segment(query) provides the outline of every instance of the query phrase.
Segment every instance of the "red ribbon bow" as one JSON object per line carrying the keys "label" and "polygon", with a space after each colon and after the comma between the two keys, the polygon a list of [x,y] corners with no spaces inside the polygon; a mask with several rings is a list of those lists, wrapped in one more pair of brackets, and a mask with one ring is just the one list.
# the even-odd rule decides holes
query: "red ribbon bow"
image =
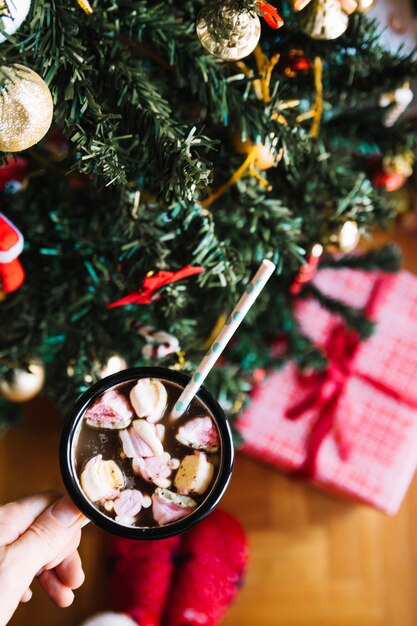
{"label": "red ribbon bow", "polygon": [[261,12],[263,17],[269,26],[273,28],[273,29],[277,29],[283,26],[284,22],[277,10],[274,6],[266,2],[259,1],[257,4],[258,8]]}
{"label": "red ribbon bow", "polygon": [[[319,413],[308,438],[306,456],[304,461],[296,473],[312,478],[316,475],[318,453],[327,434],[334,428],[338,405],[350,376],[355,376],[365,381],[381,392],[412,407],[417,409],[417,404],[401,396],[396,390],[389,387],[384,383],[363,372],[359,371],[354,365],[358,350],[361,345],[357,331],[348,331],[344,324],[339,324],[331,333],[325,348],[329,364],[325,371],[302,377],[302,385],[309,385],[313,388],[306,398],[286,412],[286,418],[294,420],[301,418],[306,411],[316,409]],[[372,317],[377,303],[391,282],[389,278],[381,279],[376,282],[371,294],[366,310],[367,316]],[[340,456],[342,460],[347,460],[351,449],[351,444],[342,438],[342,433],[338,430],[336,437]]]}
{"label": "red ribbon bow", "polygon": [[190,276],[204,272],[204,268],[187,265],[183,268],[175,272],[165,271],[160,271],[150,276],[146,276],[139,291],[135,291],[131,292],[124,297],[114,302],[107,305],[107,308],[113,308],[118,306],[122,306],[133,303],[138,304],[150,304],[161,297],[156,291],[167,284],[178,281]]}

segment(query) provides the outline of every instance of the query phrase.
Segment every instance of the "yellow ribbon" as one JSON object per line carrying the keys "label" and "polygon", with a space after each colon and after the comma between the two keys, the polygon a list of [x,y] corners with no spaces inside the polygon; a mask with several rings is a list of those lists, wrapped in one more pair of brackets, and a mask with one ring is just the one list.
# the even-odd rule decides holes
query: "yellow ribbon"
{"label": "yellow ribbon", "polygon": [[213,343],[220,331],[223,327],[225,323],[227,318],[226,314],[221,314],[218,318],[210,334],[207,338],[202,345],[202,349],[208,349]]}
{"label": "yellow ribbon", "polygon": [[[267,179],[262,176],[256,168],[256,162],[261,145],[252,145],[248,152],[246,159],[234,173],[229,180],[199,203],[203,206],[209,206],[231,187],[235,184],[247,173],[258,181],[258,183],[266,189],[270,191],[271,187]],[[257,67],[258,78],[253,81],[253,85],[257,99],[267,104],[271,101],[270,84],[273,70],[279,59],[280,54],[275,54],[269,59],[263,52],[259,45],[254,49],[254,54]],[[273,112],[270,119],[276,121],[280,124],[287,125],[287,121],[281,113]],[[240,61],[236,63],[238,67],[245,75],[249,77],[250,71],[244,62]],[[292,100],[282,104],[282,108],[290,108],[298,105],[300,100]]]}
{"label": "yellow ribbon", "polygon": [[254,87],[257,98],[265,103],[269,103],[271,99],[270,92],[270,83],[272,75],[272,72],[279,59],[280,54],[275,54],[269,59],[263,52],[259,44],[254,51],[255,61],[256,61],[259,78],[254,81]]}
{"label": "yellow ribbon", "polygon": [[93,9],[88,1],[89,0],[76,0],[78,4],[83,10],[86,14],[90,14],[89,15],[93,13]]}
{"label": "yellow ribbon", "polygon": [[242,164],[234,173],[228,181],[222,185],[216,190],[207,197],[199,203],[203,206],[209,206],[222,195],[225,191],[238,182],[250,168],[255,163],[260,146],[256,145],[251,147],[245,160]]}
{"label": "yellow ribbon", "polygon": [[243,406],[245,398],[245,396],[243,393],[239,393],[232,407],[232,414],[236,414],[240,411]]}
{"label": "yellow ribbon", "polygon": [[323,69],[322,62],[320,57],[315,57],[314,64],[314,83],[316,95],[315,102],[311,109],[297,116],[296,122],[300,123],[309,119],[314,119],[310,130],[310,136],[317,140],[319,133],[320,125],[323,109],[323,82],[322,84]]}
{"label": "yellow ribbon", "polygon": [[317,56],[314,60],[314,86],[315,84],[316,97],[313,114],[313,121],[311,129],[310,134],[312,138],[317,139],[319,134],[320,125],[323,109],[323,84],[322,80],[323,74],[323,67],[321,58]]}

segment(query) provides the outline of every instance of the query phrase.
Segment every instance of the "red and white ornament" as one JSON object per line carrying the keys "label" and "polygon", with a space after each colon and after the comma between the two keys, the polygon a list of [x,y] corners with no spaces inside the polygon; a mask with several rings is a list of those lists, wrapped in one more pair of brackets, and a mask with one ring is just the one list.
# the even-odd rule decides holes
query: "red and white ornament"
{"label": "red and white ornament", "polygon": [[381,107],[387,107],[390,105],[394,105],[385,114],[383,120],[383,125],[386,127],[393,127],[399,118],[413,100],[413,92],[409,86],[410,85],[404,85],[403,87],[399,88],[392,92],[384,94],[381,97],[379,103]]}
{"label": "red and white ornament", "polygon": [[306,257],[306,263],[300,267],[299,271],[290,287],[290,292],[293,296],[299,294],[305,284],[310,283],[316,273],[320,258],[323,252],[323,247],[317,242],[312,248],[310,253]]}
{"label": "red and white ornament", "polygon": [[153,327],[143,324],[137,320],[133,320],[131,323],[131,328],[146,339],[147,343],[142,349],[142,354],[144,358],[149,359],[162,358],[170,354],[180,352],[180,347],[179,340],[173,335],[164,331],[157,330]]}
{"label": "red and white ornament", "polygon": [[10,293],[18,289],[23,283],[25,276],[23,268],[18,258],[23,250],[24,244],[23,235],[12,222],[0,212],[0,289],[6,293]]}

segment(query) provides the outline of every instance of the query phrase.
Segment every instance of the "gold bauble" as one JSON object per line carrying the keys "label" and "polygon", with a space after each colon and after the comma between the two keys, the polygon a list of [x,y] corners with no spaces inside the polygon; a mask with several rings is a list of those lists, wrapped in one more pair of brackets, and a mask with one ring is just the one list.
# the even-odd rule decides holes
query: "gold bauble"
{"label": "gold bauble", "polygon": [[300,26],[302,31],[313,39],[320,40],[332,40],[337,38],[345,32],[348,26],[349,20],[348,16],[341,7],[339,0],[312,0],[308,5],[300,18]]}
{"label": "gold bauble", "polygon": [[109,357],[106,363],[102,364],[98,371],[98,377],[101,379],[106,377],[110,375],[121,371],[127,368],[127,364],[124,358],[119,354],[115,353]]}
{"label": "gold bauble", "polygon": [[410,177],[413,172],[414,158],[414,153],[410,150],[405,150],[403,153],[395,155],[388,155],[383,158],[383,169],[388,173],[392,173],[399,174],[406,177]]}
{"label": "gold bauble", "polygon": [[46,133],[51,125],[53,113],[53,103],[51,93],[47,85],[39,75],[23,65],[16,64],[11,66],[0,66],[0,80],[2,80],[2,87],[0,91],[0,150],[10,152],[25,150],[40,141]]}
{"label": "gold bauble", "polygon": [[41,390],[43,386],[45,378],[45,370],[41,361],[38,360],[27,363],[27,368],[14,368],[11,380],[2,380],[0,383],[0,396],[11,402],[20,403],[28,401],[37,395]]}
{"label": "gold bauble", "polygon": [[251,14],[247,12],[238,12],[227,6],[208,3],[203,8],[198,17],[196,28],[201,44],[212,54],[226,61],[237,61],[249,55],[255,48],[260,38],[261,28],[259,17],[255,14]]}

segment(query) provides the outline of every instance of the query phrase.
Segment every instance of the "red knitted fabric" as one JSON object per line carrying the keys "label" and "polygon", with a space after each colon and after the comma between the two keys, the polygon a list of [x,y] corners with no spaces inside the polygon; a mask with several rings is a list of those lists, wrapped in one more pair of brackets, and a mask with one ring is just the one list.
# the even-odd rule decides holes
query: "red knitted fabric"
{"label": "red knitted fabric", "polygon": [[248,546],[245,532],[235,518],[223,511],[217,509],[205,520],[183,535],[180,550],[181,559],[172,581],[163,622],[163,626],[216,626],[223,618],[242,585],[248,558]]}
{"label": "red knitted fabric", "polygon": [[112,538],[110,554],[113,564],[111,582],[112,609],[125,613],[137,621],[138,626],[216,626],[222,619],[241,586],[248,559],[248,546],[244,530],[232,516],[217,509],[208,517],[192,529],[181,535],[169,539],[152,541],[135,541],[118,538]]}
{"label": "red knitted fabric", "polygon": [[112,606],[113,610],[127,613],[142,626],[159,626],[164,607],[174,565],[174,556],[181,538],[177,536],[172,538],[153,541],[136,541],[113,537],[110,549],[110,556],[113,564],[110,589]]}

